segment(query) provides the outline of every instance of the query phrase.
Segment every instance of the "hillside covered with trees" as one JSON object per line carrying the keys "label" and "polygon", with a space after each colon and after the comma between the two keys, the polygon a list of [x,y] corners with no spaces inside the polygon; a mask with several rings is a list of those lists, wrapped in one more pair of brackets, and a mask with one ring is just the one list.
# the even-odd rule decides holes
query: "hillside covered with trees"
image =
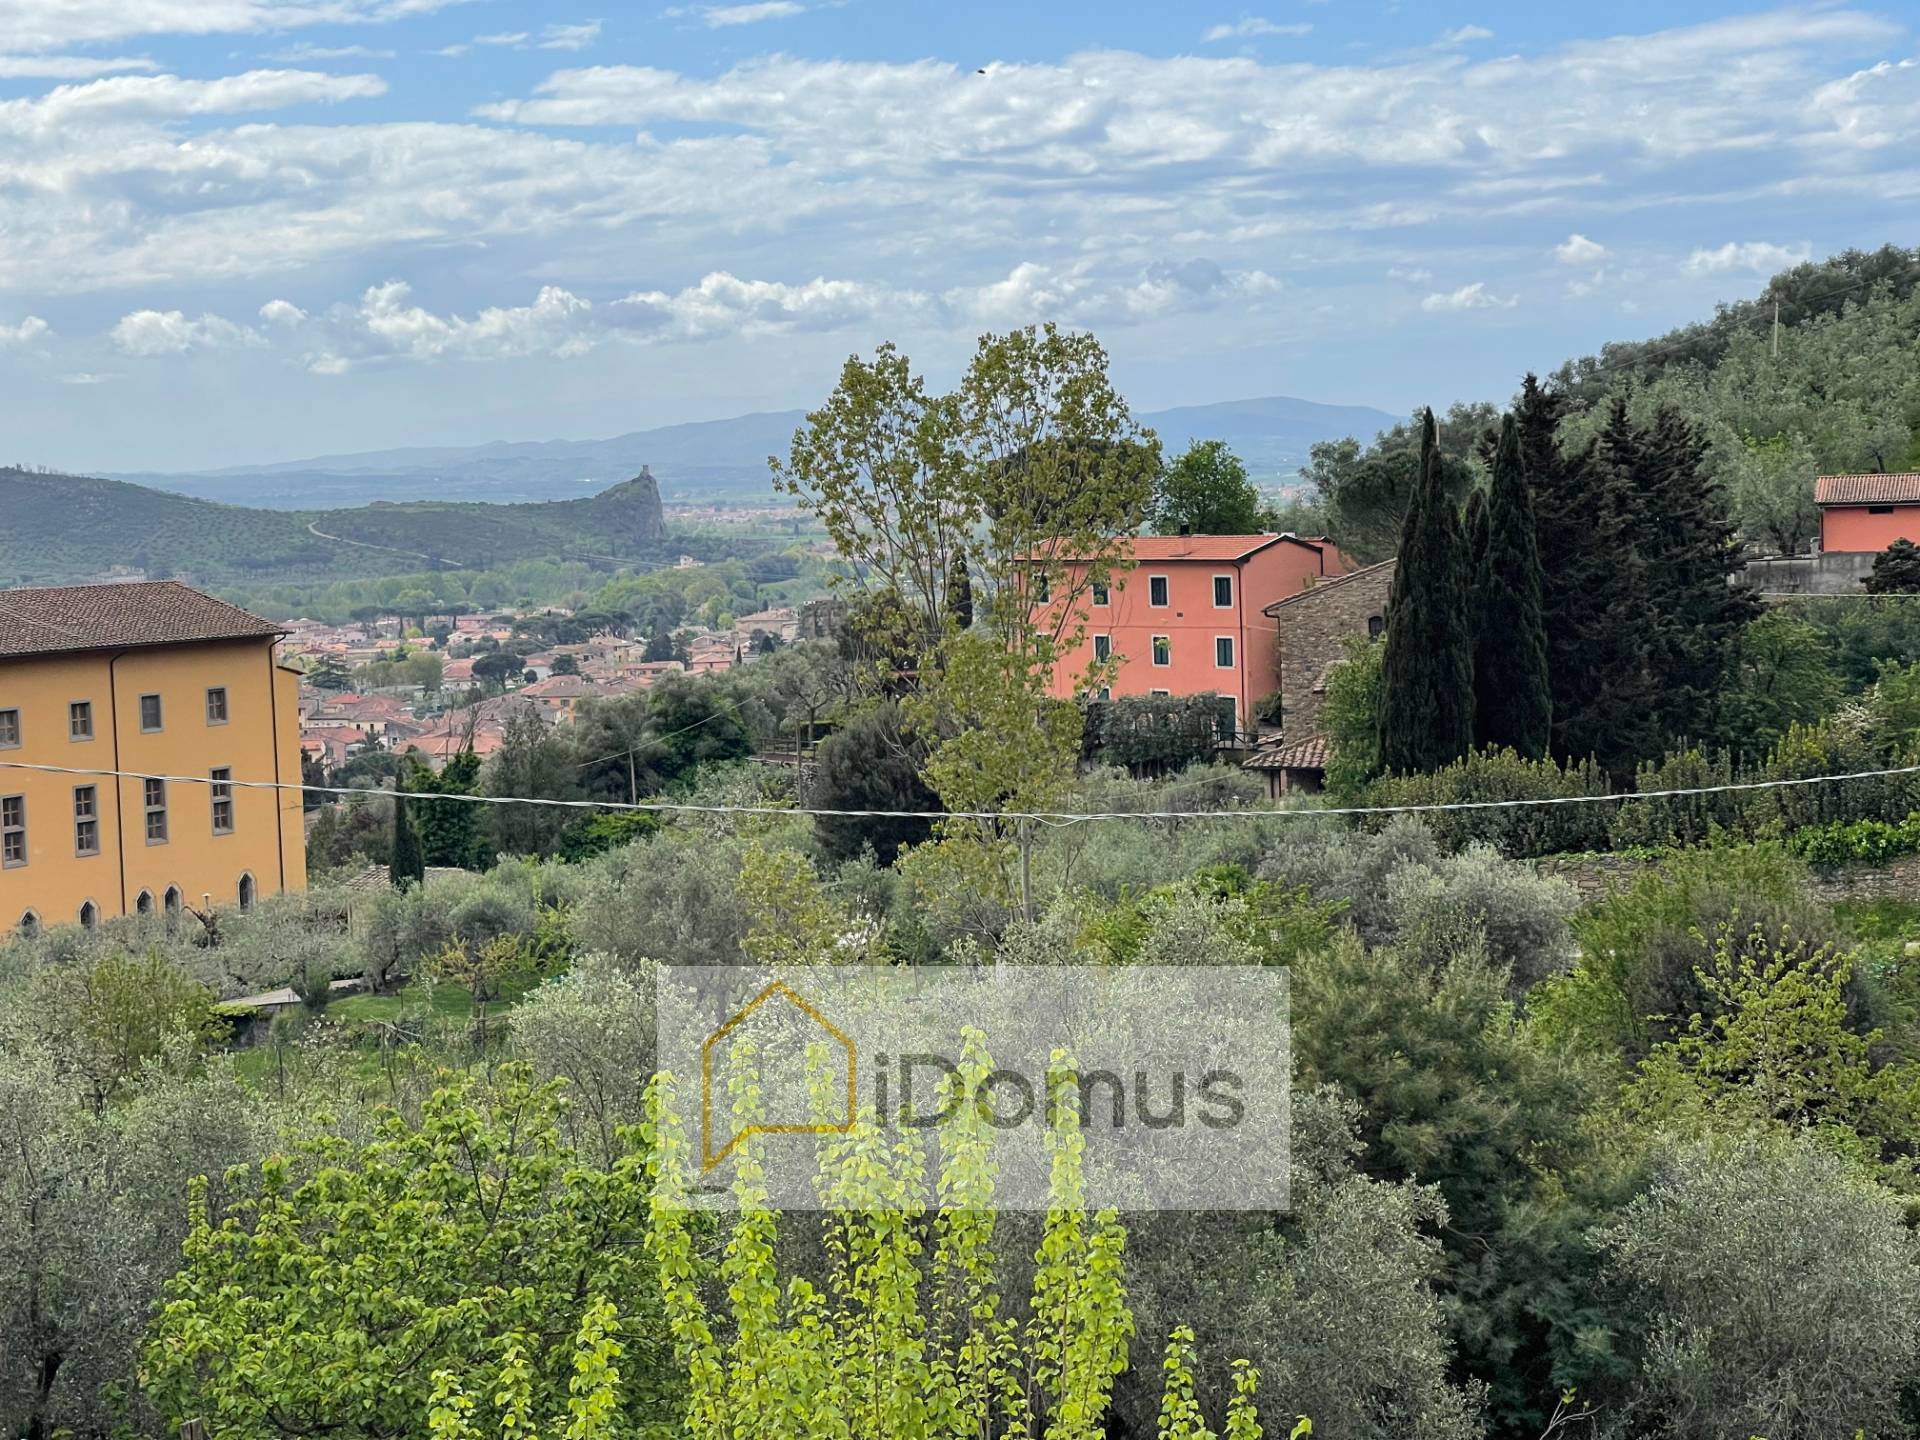
{"label": "hillside covered with trees", "polygon": [[270,577],[277,581],[316,581],[437,569],[494,570],[527,560],[660,560],[665,532],[658,486],[647,474],[579,499],[519,504],[414,502],[312,512],[267,510],[223,504],[95,477],[0,469],[0,584],[67,584],[129,568],[149,575],[182,577],[209,588],[255,585]]}
{"label": "hillside covered with trees", "polygon": [[[1752,300],[1719,306],[1714,317],[1645,341],[1608,344],[1598,354],[1570,360],[1548,379],[1562,401],[1560,439],[1574,449],[1597,440],[1621,400],[1634,424],[1646,425],[1664,408],[1684,420],[1703,449],[1701,479],[1726,491],[1741,537],[1758,553],[1803,554],[1819,531],[1812,481],[1820,473],[1895,472],[1920,468],[1920,251],[1890,246],[1871,252],[1850,251],[1779,273]],[[1384,432],[1370,444],[1354,438],[1317,445],[1302,475],[1319,520],[1355,555],[1374,560],[1393,553],[1414,487],[1419,428],[1410,422]],[[1487,482],[1498,406],[1462,402],[1440,417],[1438,441],[1456,495]]]}

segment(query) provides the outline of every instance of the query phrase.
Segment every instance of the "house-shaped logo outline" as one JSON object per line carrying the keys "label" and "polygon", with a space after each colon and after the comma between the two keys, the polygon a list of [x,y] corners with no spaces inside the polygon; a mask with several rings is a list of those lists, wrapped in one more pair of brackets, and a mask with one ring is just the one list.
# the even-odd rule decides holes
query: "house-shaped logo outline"
{"label": "house-shaped logo outline", "polygon": [[[844,1133],[852,1129],[855,1118],[856,1072],[856,1049],[852,1040],[815,1007],[780,980],[774,980],[706,1037],[701,1050],[701,1174],[706,1174],[723,1161],[743,1139],[752,1134]],[[846,1111],[841,1123],[775,1124],[751,1123],[727,1140],[717,1153],[713,1150],[712,1105],[712,1057],[716,1046],[760,1006],[776,995],[787,1001],[835,1039],[846,1052]]]}

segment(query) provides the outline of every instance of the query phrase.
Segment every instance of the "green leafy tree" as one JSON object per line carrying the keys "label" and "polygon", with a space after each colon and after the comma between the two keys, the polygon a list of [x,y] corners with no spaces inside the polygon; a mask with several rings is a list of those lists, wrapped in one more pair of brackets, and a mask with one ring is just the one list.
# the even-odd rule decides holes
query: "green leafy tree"
{"label": "green leafy tree", "polygon": [[1380,726],[1382,706],[1382,665],[1385,647],[1370,636],[1352,636],[1347,639],[1344,658],[1328,670],[1319,722],[1330,748],[1324,781],[1328,794],[1342,802],[1353,800],[1381,770]]}
{"label": "green leafy tree", "polygon": [[[572,747],[529,703],[516,706],[506,718],[501,743],[485,769],[482,787],[492,796],[568,800],[580,797],[579,772]],[[545,855],[553,852],[575,814],[564,808],[533,804],[499,804],[487,806],[486,829],[491,848],[495,853],[517,855]]]}
{"label": "green leafy tree", "polygon": [[[716,1315],[702,1296],[708,1270],[687,1207],[692,1168],[667,1076],[655,1081],[648,1131],[655,1184],[651,1243],[675,1354],[687,1378],[686,1433],[695,1440],[811,1440],[825,1434],[875,1440],[1042,1434],[1056,1440],[1101,1440],[1116,1378],[1125,1370],[1133,1327],[1123,1279],[1124,1230],[1111,1209],[1089,1214],[1084,1201],[1084,1153],[1071,1064],[1057,1051],[1048,1068],[1050,1201],[1034,1257],[1032,1286],[1024,1317],[1006,1313],[999,1290],[992,1131],[980,1106],[959,1102],[938,1130],[939,1169],[930,1187],[915,1143],[891,1141],[868,1112],[824,1142],[819,1187],[824,1206],[824,1287],[798,1276],[782,1286],[775,1259],[781,1239],[751,1136],[733,1151],[732,1189],[738,1208],[717,1269],[728,1309]],[[977,1032],[969,1032],[944,1099],[973,1096],[993,1067]],[[742,1126],[759,1114],[757,1088],[737,1074],[732,1089],[734,1120]],[[752,1054],[740,1047],[735,1062],[750,1070]],[[1241,1425],[1258,1424],[1247,1401]]]}
{"label": "green leafy tree", "polygon": [[215,1040],[226,1028],[214,1009],[215,996],[156,947],[138,956],[112,949],[67,965],[36,967],[0,1015],[0,1036],[42,1046],[73,1095],[96,1115],[103,1112],[135,1083],[144,1067],[178,1045],[190,1054]]}
{"label": "green leafy tree", "polygon": [[1411,773],[1435,769],[1455,760],[1471,748],[1474,712],[1472,639],[1468,614],[1469,574],[1460,523],[1439,467],[1433,417],[1428,411],[1424,423],[1420,465],[1421,485],[1407,519],[1387,611],[1380,698],[1381,762],[1388,772]]}
{"label": "green leafy tree", "polygon": [[1721,699],[1721,743],[1750,757],[1768,753],[1792,725],[1813,723],[1834,709],[1842,697],[1842,679],[1835,669],[1822,631],[1784,608],[1773,607],[1749,623],[1741,634],[1732,685]]}
{"label": "green leafy tree", "polygon": [[1908,1426],[1904,1406],[1920,1336],[1920,1275],[1911,1262],[1912,1243],[1900,1200],[1809,1139],[1738,1133],[1671,1146],[1662,1156],[1650,1188],[1595,1236],[1633,1313],[1628,1335],[1640,1372],[1623,1421],[1632,1433],[1656,1433],[1684,1440],[1787,1435],[1822,1440],[1899,1434]]}
{"label": "green leafy tree", "polygon": [[508,682],[520,676],[523,668],[519,657],[510,651],[501,650],[487,653],[475,659],[472,670],[475,679],[497,693],[503,690]]}
{"label": "green leafy tree", "polygon": [[1159,477],[1154,499],[1153,526],[1163,536],[1182,533],[1224,535],[1259,533],[1261,498],[1249,479],[1245,465],[1222,440],[1195,441]]}
{"label": "green leafy tree", "polygon": [[254,1440],[322,1434],[378,1440],[421,1434],[446,1371],[481,1393],[513,1392],[532,1416],[567,1414],[581,1331],[610,1304],[627,1322],[634,1367],[620,1396],[620,1431],[664,1419],[666,1378],[648,1344],[659,1309],[643,1254],[647,1201],[627,1156],[610,1172],[583,1167],[560,1138],[558,1086],[533,1086],[523,1065],[497,1070],[486,1087],[470,1077],[452,1077],[425,1103],[417,1125],[386,1113],[363,1144],[327,1135],[230,1178],[236,1192],[215,1208],[203,1181],[194,1187],[182,1269],[169,1283],[146,1346],[143,1381],[152,1403],[167,1419],[202,1418],[211,1434]]}
{"label": "green leafy tree", "polygon": [[1530,759],[1546,755],[1550,743],[1552,698],[1542,606],[1543,583],[1530,490],[1523,470],[1517,425],[1510,414],[1503,420],[1486,507],[1486,538],[1475,557],[1471,617],[1474,635],[1475,741],[1482,747],[1507,747]]}

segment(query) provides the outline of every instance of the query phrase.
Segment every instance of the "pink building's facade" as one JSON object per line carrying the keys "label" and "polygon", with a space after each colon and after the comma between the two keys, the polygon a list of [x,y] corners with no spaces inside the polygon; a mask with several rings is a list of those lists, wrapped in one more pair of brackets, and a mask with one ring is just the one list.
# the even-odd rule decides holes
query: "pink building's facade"
{"label": "pink building's facade", "polygon": [[1821,553],[1878,553],[1902,537],[1920,544],[1920,474],[1898,474],[1862,474],[1819,476],[1815,484],[1815,499],[1821,514]]}
{"label": "pink building's facade", "polygon": [[1108,588],[1083,597],[1087,635],[1081,645],[1063,656],[1053,679],[1054,694],[1065,699],[1079,693],[1091,664],[1110,655],[1119,664],[1107,692],[1114,696],[1219,694],[1233,696],[1239,726],[1249,728],[1254,707],[1279,687],[1272,621],[1262,608],[1350,568],[1330,540],[1267,534],[1246,536],[1137,536],[1131,543],[1135,567]]}

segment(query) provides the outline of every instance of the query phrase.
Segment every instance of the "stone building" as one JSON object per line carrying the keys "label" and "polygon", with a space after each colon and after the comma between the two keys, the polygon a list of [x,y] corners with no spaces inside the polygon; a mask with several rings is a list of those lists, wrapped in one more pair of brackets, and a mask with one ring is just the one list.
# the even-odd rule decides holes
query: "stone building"
{"label": "stone building", "polygon": [[1340,576],[1321,579],[1305,589],[1264,606],[1264,614],[1273,621],[1282,732],[1259,747],[1247,761],[1247,769],[1263,772],[1275,797],[1295,788],[1317,789],[1326,749],[1319,722],[1328,671],[1344,658],[1347,639],[1358,634],[1377,638],[1382,633],[1396,562],[1388,560]]}

